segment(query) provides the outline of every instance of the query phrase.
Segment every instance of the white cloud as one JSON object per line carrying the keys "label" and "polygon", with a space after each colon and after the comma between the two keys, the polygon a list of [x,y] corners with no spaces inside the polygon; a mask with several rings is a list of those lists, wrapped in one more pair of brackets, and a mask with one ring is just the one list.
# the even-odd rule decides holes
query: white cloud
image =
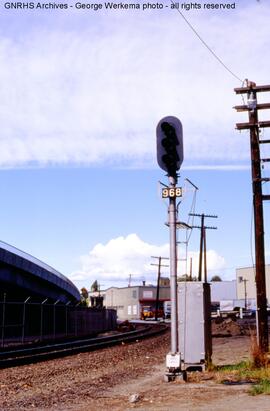
{"label": "white cloud", "polygon": [[113,282],[126,281],[131,273],[133,282],[143,279],[152,281],[156,276],[157,268],[150,265],[151,261],[151,256],[160,256],[167,257],[169,254],[169,244],[158,246],[144,242],[135,234],[130,234],[126,237],[119,237],[112,239],[105,245],[100,243],[94,246],[92,250],[88,254],[81,257],[81,270],[70,275],[70,278],[74,281],[88,281],[90,283],[96,279],[99,281]]}
{"label": "white cloud", "polygon": [[[168,13],[88,14],[89,24],[78,27],[80,21],[84,22],[83,14],[77,13],[74,24],[70,18],[67,25],[46,22],[41,26],[25,27],[16,36],[10,31],[0,35],[0,74],[2,82],[0,93],[1,148],[0,153],[0,166],[5,167],[70,163],[81,164],[106,164],[150,166],[155,163],[155,127],[160,117],[169,114],[179,116],[183,123],[185,157],[187,164],[215,163],[243,163],[249,158],[249,150],[246,135],[242,136],[234,131],[235,122],[241,122],[240,115],[233,112],[232,106],[241,102],[233,94],[233,87],[239,85],[213,58],[186,25],[179,14],[172,11]],[[203,37],[238,75],[263,83],[267,81],[269,58],[265,52],[269,43],[269,30],[268,25],[269,5],[252,6],[240,8],[227,16],[223,13],[191,13],[187,15]]]}
{"label": "white cloud", "polygon": [[[143,279],[149,282],[156,282],[157,276],[157,267],[149,264],[158,262],[150,257],[155,256],[169,257],[169,244],[157,245],[146,243],[136,234],[129,234],[128,236],[111,239],[108,243],[104,244],[99,243],[93,247],[88,254],[81,257],[81,269],[71,274],[70,277],[72,281],[83,283],[87,286],[97,279],[102,284],[113,284],[121,282],[128,283],[128,278],[131,273],[132,283],[137,282]],[[218,270],[225,266],[225,259],[212,249],[207,252],[207,264],[209,270]],[[198,264],[199,252],[190,252],[188,258],[188,262],[192,256],[194,273],[198,271]],[[179,276],[185,272],[184,264],[179,263]],[[169,276],[169,268],[162,268],[163,276]]]}

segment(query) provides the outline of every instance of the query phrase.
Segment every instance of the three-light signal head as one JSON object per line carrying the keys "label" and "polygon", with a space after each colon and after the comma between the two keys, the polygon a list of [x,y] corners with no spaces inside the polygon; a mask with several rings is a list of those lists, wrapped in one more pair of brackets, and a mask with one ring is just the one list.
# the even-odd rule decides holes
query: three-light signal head
{"label": "three-light signal head", "polygon": [[176,177],[177,174],[177,170],[179,170],[183,161],[183,138],[182,125],[179,119],[172,116],[168,116],[162,119],[161,119],[157,126],[157,160],[160,167],[168,173],[168,176]]}

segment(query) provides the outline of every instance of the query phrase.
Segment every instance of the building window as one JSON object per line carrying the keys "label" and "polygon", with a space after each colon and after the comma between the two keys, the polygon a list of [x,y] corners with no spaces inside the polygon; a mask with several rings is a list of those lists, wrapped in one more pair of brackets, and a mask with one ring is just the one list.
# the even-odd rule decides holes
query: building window
{"label": "building window", "polygon": [[132,298],[136,299],[137,297],[137,290],[133,290],[132,293]]}
{"label": "building window", "polygon": [[153,291],[143,291],[143,298],[153,298]]}

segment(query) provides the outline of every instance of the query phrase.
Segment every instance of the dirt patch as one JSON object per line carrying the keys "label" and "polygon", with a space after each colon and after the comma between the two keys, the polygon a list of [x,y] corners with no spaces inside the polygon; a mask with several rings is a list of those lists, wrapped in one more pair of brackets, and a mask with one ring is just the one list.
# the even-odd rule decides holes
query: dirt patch
{"label": "dirt patch", "polygon": [[[144,410],[175,410],[228,411],[234,409],[269,411],[270,397],[266,396],[252,397],[248,394],[249,386],[225,386],[214,382],[210,373],[191,373],[187,383],[165,383],[163,379],[165,368],[165,358],[170,346],[170,335],[168,334],[127,345],[121,345],[91,353],[84,353],[70,357],[0,371],[0,411],[19,411],[29,410],[90,411],[98,409],[113,411]],[[231,337],[213,338],[213,362],[218,365],[235,363],[249,358],[251,339],[247,336],[240,335]],[[137,401],[132,404],[129,400],[133,394],[138,394]]]}
{"label": "dirt patch", "polygon": [[223,337],[244,335],[244,331],[242,330],[240,325],[237,322],[237,321],[230,318],[225,319],[219,318],[218,318],[212,321],[212,336],[215,337]]}

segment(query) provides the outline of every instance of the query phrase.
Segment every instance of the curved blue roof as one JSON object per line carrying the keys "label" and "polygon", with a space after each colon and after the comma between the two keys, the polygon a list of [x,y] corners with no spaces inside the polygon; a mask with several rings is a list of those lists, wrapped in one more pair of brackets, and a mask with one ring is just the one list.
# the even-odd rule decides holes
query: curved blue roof
{"label": "curved blue roof", "polygon": [[[69,279],[59,272],[45,263],[36,258],[29,254],[20,250],[15,247],[8,244],[4,242],[0,241],[0,261],[25,272],[30,274],[40,281],[44,281],[50,283],[50,287],[56,287],[60,289],[59,298],[60,301],[66,301],[68,297],[76,300],[80,300],[80,293],[76,287]],[[4,273],[1,277],[1,272],[0,275],[0,279],[5,281],[5,278],[1,278],[5,275],[6,277],[8,273]]]}

